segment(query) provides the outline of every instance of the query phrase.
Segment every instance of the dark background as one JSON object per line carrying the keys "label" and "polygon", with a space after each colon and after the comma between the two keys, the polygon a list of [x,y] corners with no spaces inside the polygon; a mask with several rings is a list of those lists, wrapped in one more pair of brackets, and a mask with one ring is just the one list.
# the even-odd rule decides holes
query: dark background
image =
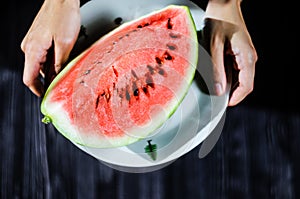
{"label": "dark background", "polygon": [[225,125],[220,138],[211,153],[203,159],[198,158],[199,146],[170,165],[160,170],[148,173],[138,174],[127,173],[115,170],[103,164],[80,150],[64,138],[50,125],[45,125],[40,122],[42,116],[39,107],[41,100],[33,95],[22,83],[22,76],[24,56],[20,48],[20,44],[40,7],[43,1],[39,0],[9,0],[1,3],[0,72],[0,199],[22,198],[37,199],[45,198],[58,199],[77,198],[81,199],[96,198],[138,199],[183,198],[189,199],[250,198],[264,198],[295,199],[300,198],[300,154],[300,128],[299,83],[298,70],[299,66],[298,55],[299,35],[296,31],[298,24],[296,7],[290,2],[286,4],[280,1],[272,1],[264,2],[256,0],[243,0],[242,7],[244,17],[259,57],[256,68],[254,91],[239,105],[227,108]]}

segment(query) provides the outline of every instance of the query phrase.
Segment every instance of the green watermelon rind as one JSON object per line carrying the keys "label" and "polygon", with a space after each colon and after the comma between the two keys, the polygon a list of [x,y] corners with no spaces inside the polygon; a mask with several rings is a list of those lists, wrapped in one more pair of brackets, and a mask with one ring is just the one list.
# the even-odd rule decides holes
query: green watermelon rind
{"label": "green watermelon rind", "polygon": [[[191,64],[193,68],[194,67],[193,73],[189,76],[191,78],[189,79],[188,80],[188,85],[189,85],[185,92],[183,96],[178,102],[177,106],[175,106],[173,110],[172,110],[168,116],[169,119],[176,111],[179,105],[180,105],[187,94],[192,83],[196,72],[198,61],[198,42],[196,26],[189,8],[186,6],[180,6],[183,7],[185,9],[188,15],[190,23],[191,21],[192,23],[192,28],[194,30],[190,33],[194,33],[194,35],[190,35],[190,37],[194,39],[197,46],[195,50],[195,55],[194,55],[195,60],[192,60],[190,66]],[[161,124],[162,125],[164,122]]]}
{"label": "green watermelon rind", "polygon": [[[177,8],[179,7],[185,10],[191,26],[191,31],[189,37],[195,40],[196,45],[198,43],[196,31],[196,26],[191,14],[190,9],[186,6],[180,5],[170,5],[166,7],[166,8],[149,13],[149,14],[132,21],[126,22],[102,37],[92,45],[71,61],[67,64],[65,68],[57,75],[51,83],[46,92],[43,98],[41,105],[41,111],[44,116],[43,120],[45,124],[46,123],[52,123],[59,132],[65,137],[74,143],[83,146],[94,147],[99,148],[98,144],[96,146],[81,142],[81,139],[68,132],[63,128],[59,124],[60,119],[59,115],[55,116],[50,114],[47,110],[48,97],[51,93],[52,88],[57,84],[64,75],[68,73],[70,69],[96,45],[97,45],[98,41],[110,36],[116,32],[123,27],[134,23],[151,15],[173,7]],[[187,79],[188,85],[184,92],[185,92],[180,99],[176,100],[176,104],[172,107],[166,119],[161,121],[154,130],[148,133],[150,134],[154,131],[159,128],[174,114],[181,103],[187,94],[195,75],[198,58],[198,49],[197,45],[194,49],[195,55],[190,55],[191,57],[190,64],[189,68],[195,68],[191,72],[187,77],[191,78]],[[124,136],[121,141],[119,137],[116,142],[112,141],[108,143],[111,143],[107,146],[100,147],[101,148],[106,148],[126,146],[144,138],[139,138],[131,136]]]}

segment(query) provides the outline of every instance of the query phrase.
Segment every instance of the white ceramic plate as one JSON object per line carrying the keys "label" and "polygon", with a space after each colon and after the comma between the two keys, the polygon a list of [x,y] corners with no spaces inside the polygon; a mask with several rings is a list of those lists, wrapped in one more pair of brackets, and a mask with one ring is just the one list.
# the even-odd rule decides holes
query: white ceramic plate
{"label": "white ceramic plate", "polygon": [[[127,146],[117,148],[103,149],[92,148],[74,144],[82,150],[106,164],[118,169],[133,172],[139,172],[153,170],[160,168],[170,163],[190,151],[202,142],[203,142],[216,126],[222,117],[228,102],[228,94],[219,97],[209,95],[201,90],[199,80],[195,78],[186,96],[176,111],[169,120],[150,137]],[[160,9],[169,4],[184,4],[189,6],[196,25],[197,29],[201,31],[204,11],[194,4],[188,1],[176,0],[165,1],[155,0],[148,1],[136,0],[117,0],[109,1],[95,0],[87,3],[81,8],[82,24],[85,29],[86,36],[80,37],[75,47],[78,49],[85,48],[106,32],[117,26],[115,22],[117,18],[123,22],[133,19],[154,10]],[[156,145],[156,152],[150,153],[145,153],[145,148],[150,140],[152,145]],[[200,47],[199,56],[202,60],[205,54],[205,50]],[[153,157],[156,157],[154,161]]]}

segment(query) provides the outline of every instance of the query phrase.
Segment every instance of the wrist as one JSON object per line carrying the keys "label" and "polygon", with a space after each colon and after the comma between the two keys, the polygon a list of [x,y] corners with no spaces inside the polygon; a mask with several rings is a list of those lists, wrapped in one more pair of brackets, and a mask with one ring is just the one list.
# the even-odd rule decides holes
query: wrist
{"label": "wrist", "polygon": [[235,24],[240,25],[244,23],[240,4],[241,4],[241,0],[209,0],[208,4],[206,8],[206,12],[205,17],[207,18],[211,18],[220,20]]}
{"label": "wrist", "polygon": [[208,3],[208,4],[213,3],[218,4],[223,6],[226,5],[231,5],[235,4],[236,5],[241,5],[239,4],[243,1],[241,0],[209,0]]}

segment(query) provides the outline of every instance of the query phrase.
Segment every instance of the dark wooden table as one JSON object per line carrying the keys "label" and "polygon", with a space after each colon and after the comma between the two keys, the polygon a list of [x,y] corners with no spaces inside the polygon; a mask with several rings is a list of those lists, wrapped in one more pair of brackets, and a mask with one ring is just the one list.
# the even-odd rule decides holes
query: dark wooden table
{"label": "dark wooden table", "polygon": [[300,198],[300,120],[299,91],[299,78],[295,70],[299,65],[297,49],[291,49],[299,41],[294,25],[296,20],[295,13],[291,11],[291,5],[285,5],[279,2],[273,2],[262,4],[257,0],[243,2],[243,9],[246,21],[259,55],[257,66],[254,91],[239,105],[227,109],[225,125],[220,138],[210,154],[202,159],[198,158],[199,146],[170,165],[158,171],[137,174],[123,172],[110,168],[80,150],[63,137],[50,125],[45,125],[40,122],[42,116],[39,107],[41,100],[33,95],[22,83],[22,74],[24,57],[20,49],[20,44],[42,2],[34,0],[19,1],[13,0],[6,2],[5,6],[1,7],[1,16],[0,89],[0,199],[22,198],[35,199],[49,198],[54,199],[93,199],[97,198],[136,199],[158,199],[163,198],[184,199],[217,199],[221,198],[236,199],[246,198],[263,199],[275,198],[282,199],[295,199]]}

